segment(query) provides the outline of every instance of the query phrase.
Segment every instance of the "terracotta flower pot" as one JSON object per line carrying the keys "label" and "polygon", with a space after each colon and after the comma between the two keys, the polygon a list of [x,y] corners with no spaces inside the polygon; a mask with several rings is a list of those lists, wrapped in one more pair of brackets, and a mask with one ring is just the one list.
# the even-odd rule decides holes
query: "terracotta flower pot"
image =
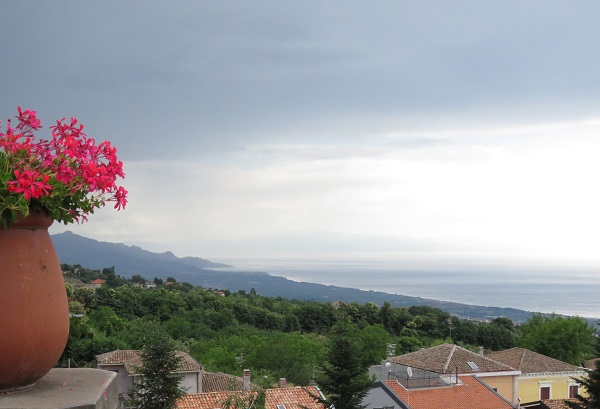
{"label": "terracotta flower pot", "polygon": [[60,264],[49,234],[48,228],[54,220],[42,213],[32,213],[6,229],[0,228],[0,391],[19,389],[31,386],[52,369],[60,357],[67,342],[69,327],[69,315],[67,297]]}

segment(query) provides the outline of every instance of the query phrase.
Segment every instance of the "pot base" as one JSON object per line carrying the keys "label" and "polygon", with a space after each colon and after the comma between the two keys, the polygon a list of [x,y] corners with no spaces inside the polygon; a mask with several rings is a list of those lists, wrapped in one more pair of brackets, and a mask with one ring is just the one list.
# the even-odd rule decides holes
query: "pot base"
{"label": "pot base", "polygon": [[33,388],[35,386],[35,382],[30,384],[29,385],[11,388],[4,389],[0,389],[0,394],[8,394],[23,391]]}

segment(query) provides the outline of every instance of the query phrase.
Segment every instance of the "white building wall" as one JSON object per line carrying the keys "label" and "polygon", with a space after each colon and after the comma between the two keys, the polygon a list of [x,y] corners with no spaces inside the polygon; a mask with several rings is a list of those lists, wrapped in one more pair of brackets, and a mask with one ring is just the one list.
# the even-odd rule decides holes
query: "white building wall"
{"label": "white building wall", "polygon": [[186,373],[183,378],[180,382],[180,386],[185,390],[187,394],[194,394],[203,392],[199,388],[199,372],[193,373]]}

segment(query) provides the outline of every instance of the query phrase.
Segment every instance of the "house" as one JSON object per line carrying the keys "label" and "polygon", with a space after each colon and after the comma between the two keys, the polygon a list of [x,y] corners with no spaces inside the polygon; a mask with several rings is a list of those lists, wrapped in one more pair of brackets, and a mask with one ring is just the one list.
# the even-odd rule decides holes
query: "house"
{"label": "house", "polygon": [[[200,364],[188,354],[183,352],[178,352],[178,355],[183,359],[179,369],[176,373],[184,376],[179,386],[185,389],[188,394],[193,394],[207,392],[213,392],[236,391],[248,390],[254,387],[250,380],[250,370],[243,370],[243,377],[239,377],[227,374],[206,372]],[[128,394],[129,390],[133,384],[135,376],[139,376],[134,370],[142,364],[138,350],[117,350],[96,356],[96,368],[117,372],[118,394],[121,396]]]}
{"label": "house", "polygon": [[[133,384],[135,376],[141,376],[136,373],[136,368],[142,365],[140,351],[136,350],[116,350],[102,354],[96,356],[96,365],[97,369],[109,370],[117,373],[118,392],[119,396],[126,395]],[[189,393],[197,393],[202,391],[202,376],[203,368],[198,362],[187,353],[178,351],[178,356],[182,358],[180,365],[176,373],[183,376],[179,385]]]}
{"label": "house", "polygon": [[575,398],[579,391],[579,385],[572,377],[583,377],[586,373],[584,369],[538,353],[522,348],[513,348],[495,352],[486,355],[486,357],[513,367],[522,373],[518,378],[519,388],[519,396],[522,408],[534,407],[542,400],[550,400]]}
{"label": "house", "polygon": [[[309,386],[305,387],[298,387],[265,389],[265,409],[327,409],[323,403],[318,402],[317,397],[324,399],[324,396],[318,388],[314,386]],[[254,390],[214,392],[207,393],[191,394],[185,396],[177,402],[177,409],[219,409],[225,407],[231,402],[237,399],[244,403],[244,407],[252,408],[252,402],[256,399],[258,391]]]}
{"label": "house", "polygon": [[100,279],[94,279],[96,280],[92,280],[90,283],[93,287],[94,288],[99,288],[106,283],[106,280]]}
{"label": "house", "polygon": [[433,386],[436,382],[440,382],[440,375],[457,377],[463,375],[476,376],[488,386],[498,393],[505,399],[515,405],[518,403],[518,378],[520,371],[509,366],[483,356],[483,350],[478,354],[465,349],[453,344],[444,344],[424,349],[403,355],[389,358],[380,365],[370,368],[370,375],[374,375],[379,381],[406,379],[411,383],[429,384]]}
{"label": "house", "polygon": [[373,409],[495,409],[514,409],[514,406],[489,387],[476,376],[467,376],[451,377],[440,375],[439,379],[447,381],[444,386],[438,385],[430,387],[417,386],[413,385],[408,387],[397,380],[388,380],[376,383],[363,400],[361,404]]}

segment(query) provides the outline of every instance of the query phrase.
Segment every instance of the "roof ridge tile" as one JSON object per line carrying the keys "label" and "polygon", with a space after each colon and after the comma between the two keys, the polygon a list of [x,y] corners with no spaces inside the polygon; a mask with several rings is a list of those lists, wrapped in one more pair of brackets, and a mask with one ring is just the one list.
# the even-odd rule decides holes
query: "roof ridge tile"
{"label": "roof ridge tile", "polygon": [[452,345],[452,346],[451,350],[450,350],[446,361],[443,368],[444,373],[446,373],[455,351],[456,351],[456,345]]}

